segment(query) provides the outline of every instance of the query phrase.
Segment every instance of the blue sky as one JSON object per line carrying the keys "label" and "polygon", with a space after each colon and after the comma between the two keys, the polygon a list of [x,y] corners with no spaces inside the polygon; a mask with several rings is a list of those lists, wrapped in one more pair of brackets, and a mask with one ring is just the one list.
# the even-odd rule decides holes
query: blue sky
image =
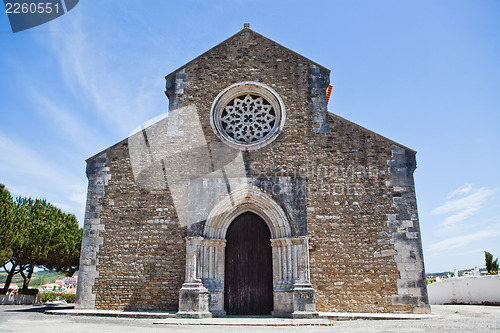
{"label": "blue sky", "polygon": [[164,93],[164,76],[242,29],[244,23],[249,21],[252,29],[330,69],[333,90],[329,105],[330,111],[417,151],[418,168],[415,177],[426,269],[431,272],[484,266],[484,249],[500,257],[500,183],[498,174],[500,162],[500,1],[421,0],[243,1],[139,1],[108,0],[104,1],[82,1],[70,12],[46,24],[15,34],[11,32],[6,13],[0,16],[0,183],[4,183],[12,194],[45,198],[78,218],[83,225],[87,182],[85,174],[86,159],[129,136],[136,128],[165,113],[169,108]]}

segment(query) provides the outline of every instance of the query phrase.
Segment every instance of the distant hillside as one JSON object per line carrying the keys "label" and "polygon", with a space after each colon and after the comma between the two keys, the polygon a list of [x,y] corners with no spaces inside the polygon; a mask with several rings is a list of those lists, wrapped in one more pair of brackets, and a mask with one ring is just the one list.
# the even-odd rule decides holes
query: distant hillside
{"label": "distant hillside", "polygon": [[[446,272],[432,273],[426,273],[426,277],[435,276],[447,276],[448,274],[453,276],[455,272],[449,271]],[[465,271],[474,271],[474,268],[472,268],[468,269],[458,270],[458,274],[461,276],[463,275]],[[486,269],[481,267],[480,266],[479,271],[483,271]]]}
{"label": "distant hillside", "polygon": [[426,277],[435,276],[447,276],[448,274],[453,275],[453,272],[441,272],[437,273],[426,273]]}
{"label": "distant hillside", "polygon": [[[66,275],[59,273],[47,271],[41,271],[39,272],[33,273],[30,284],[30,288],[37,288],[41,285],[49,283],[53,283],[56,280],[65,279]],[[23,279],[20,274],[16,274],[13,278],[12,284],[13,282],[21,288],[23,283]],[[5,283],[7,276],[7,272],[0,272],[0,284]],[[76,272],[74,276],[79,276]]]}

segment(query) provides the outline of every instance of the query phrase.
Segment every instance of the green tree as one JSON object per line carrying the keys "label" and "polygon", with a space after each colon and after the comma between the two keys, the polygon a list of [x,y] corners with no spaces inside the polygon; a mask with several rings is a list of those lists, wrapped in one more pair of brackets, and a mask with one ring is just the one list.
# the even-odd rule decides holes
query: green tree
{"label": "green tree", "polygon": [[488,274],[497,274],[499,269],[499,258],[495,258],[497,259],[493,260],[493,255],[490,253],[485,251],[485,260],[486,268],[488,272]]}
{"label": "green tree", "polygon": [[0,215],[0,249],[3,269],[8,273],[3,290],[0,290],[0,294],[6,294],[8,290],[13,277],[21,271],[21,267],[16,260],[17,255],[24,245],[27,239],[24,225],[25,217],[22,210],[18,207],[17,203],[14,203],[10,195],[3,185],[1,185],[1,201],[0,205],[2,206]]}
{"label": "green tree", "polygon": [[24,279],[23,288],[27,290],[35,267],[45,260],[48,254],[49,249],[53,246],[52,241],[56,221],[60,212],[57,208],[51,205],[44,200],[27,198],[19,198],[17,202],[19,208],[23,211],[25,218],[25,229],[27,240],[22,248],[18,253],[15,259],[21,268],[20,273]]}
{"label": "green tree", "polygon": [[71,276],[75,273],[79,266],[81,242],[82,240],[82,230],[79,226],[75,216],[70,214],[58,214],[58,217],[53,244],[50,248],[48,253],[44,260],[39,262],[39,266],[42,266],[48,269],[64,273],[68,276]]}
{"label": "green tree", "polygon": [[79,227],[74,215],[64,213],[59,209],[44,200],[27,198],[18,198],[16,201],[15,228],[20,235],[17,242],[12,247],[12,254],[9,260],[11,270],[7,270],[8,278],[4,288],[0,293],[6,293],[13,275],[20,273],[24,280],[23,289],[28,289],[35,267],[43,267],[72,275],[78,268],[82,231]]}
{"label": "green tree", "polygon": [[9,192],[2,183],[0,185],[0,262],[2,266],[6,264],[10,258],[12,254],[11,243],[15,235],[15,230],[13,227],[13,217],[15,205]]}

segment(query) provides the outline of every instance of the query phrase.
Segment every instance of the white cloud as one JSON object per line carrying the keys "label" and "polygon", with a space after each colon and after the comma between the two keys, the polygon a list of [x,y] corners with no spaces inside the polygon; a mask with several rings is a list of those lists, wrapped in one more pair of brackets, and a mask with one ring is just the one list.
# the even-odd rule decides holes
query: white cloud
{"label": "white cloud", "polygon": [[62,181],[58,175],[57,167],[49,163],[36,152],[28,148],[0,133],[0,173],[5,174],[14,171],[21,177],[24,175],[29,175],[38,178],[42,178],[52,182],[59,183]]}
{"label": "white cloud", "polygon": [[63,140],[70,140],[73,146],[77,146],[86,154],[95,153],[95,151],[90,151],[90,149],[98,147],[102,149],[102,144],[105,140],[102,135],[92,128],[69,110],[55,103],[47,97],[38,93],[34,93],[32,96],[37,112],[39,113],[51,121],[57,133],[65,139]]}
{"label": "white cloud", "polygon": [[436,253],[463,247],[475,241],[481,241],[485,239],[495,237],[500,235],[500,223],[485,228],[485,230],[480,231],[470,234],[452,237],[441,241],[434,244],[428,249],[431,251]]}
{"label": "white cloud", "polygon": [[[448,195],[449,200],[440,206],[435,208],[431,213],[436,215],[445,214],[451,214],[442,221],[439,226],[447,227],[452,226],[472,216],[484,206],[487,202],[497,191],[494,189],[483,187],[476,189],[474,189],[472,184],[467,184],[462,187],[451,192],[449,196]],[[458,196],[464,195],[468,195],[464,197],[456,198]]]}
{"label": "white cloud", "polygon": [[82,218],[85,205],[86,191],[86,183],[84,177],[76,177],[72,170],[68,170],[49,160],[41,153],[25,146],[17,140],[12,139],[0,132],[0,173],[1,177],[0,182],[4,183],[13,196],[27,196],[31,197],[44,198],[58,207],[69,213],[76,214],[79,221],[83,222]]}
{"label": "white cloud", "polygon": [[453,191],[448,195],[448,199],[458,196],[462,194],[466,194],[470,192],[473,188],[473,184],[468,183],[463,186],[463,187],[456,189]]}
{"label": "white cloud", "polygon": [[82,207],[84,207],[85,201],[86,203],[87,193],[87,189],[83,186],[73,186],[73,189],[71,193],[68,198],[68,199],[74,203],[78,203],[79,204],[83,203]]}
{"label": "white cloud", "polygon": [[105,29],[98,31],[95,27],[89,26],[82,13],[74,13],[74,17],[67,24],[66,28],[58,30],[58,34],[54,34],[53,43],[54,52],[59,61],[64,79],[70,89],[86,106],[85,110],[91,110],[93,118],[108,128],[112,135],[122,137],[129,133],[130,129],[140,124],[143,119],[149,117],[154,113],[163,112],[169,103],[165,100],[164,108],[155,110],[153,101],[157,100],[154,96],[161,96],[163,87],[155,84],[162,81],[162,73],[155,72],[154,77],[158,76],[159,80],[154,82],[156,90],[150,88],[152,83],[147,71],[147,54],[142,55],[145,59],[134,58],[126,48],[122,52],[116,48],[123,47],[118,41],[120,34],[115,33],[108,24]]}
{"label": "white cloud", "polygon": [[[50,123],[48,131],[38,126],[41,134],[36,140],[44,141],[35,144],[20,133],[16,137],[0,132],[0,182],[5,184],[14,196],[18,195],[43,198],[67,212],[76,214],[79,222],[83,222],[87,188],[83,165],[83,160],[126,136],[130,130],[147,119],[166,111],[168,102],[163,93],[164,81],[162,72],[158,72],[159,59],[165,56],[161,52],[157,55],[148,54],[137,48],[135,54],[130,52],[133,48],[126,49],[134,39],[126,34],[118,34],[114,25],[97,26],[90,23],[91,18],[82,10],[72,13],[72,20],[55,20],[50,24],[58,24],[57,32],[50,35],[55,62],[60,65],[60,78],[54,77],[42,81],[24,80],[32,105],[30,109],[35,111]],[[120,38],[128,43],[115,42]],[[50,145],[58,142],[62,143],[56,147]],[[39,150],[34,147],[42,147],[46,150]],[[53,78],[59,79],[55,85]]]}

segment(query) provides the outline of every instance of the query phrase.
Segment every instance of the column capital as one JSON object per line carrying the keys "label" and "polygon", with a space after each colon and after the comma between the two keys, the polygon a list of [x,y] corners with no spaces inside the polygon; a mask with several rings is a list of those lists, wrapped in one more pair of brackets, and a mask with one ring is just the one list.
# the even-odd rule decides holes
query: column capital
{"label": "column capital", "polygon": [[278,246],[279,247],[287,246],[292,245],[303,245],[307,244],[309,237],[307,236],[299,236],[295,237],[277,238],[271,239],[271,243],[272,247]]}
{"label": "column capital", "polygon": [[202,242],[202,246],[206,246],[221,247],[225,247],[226,245],[226,240],[224,239],[216,239],[204,238]]}

